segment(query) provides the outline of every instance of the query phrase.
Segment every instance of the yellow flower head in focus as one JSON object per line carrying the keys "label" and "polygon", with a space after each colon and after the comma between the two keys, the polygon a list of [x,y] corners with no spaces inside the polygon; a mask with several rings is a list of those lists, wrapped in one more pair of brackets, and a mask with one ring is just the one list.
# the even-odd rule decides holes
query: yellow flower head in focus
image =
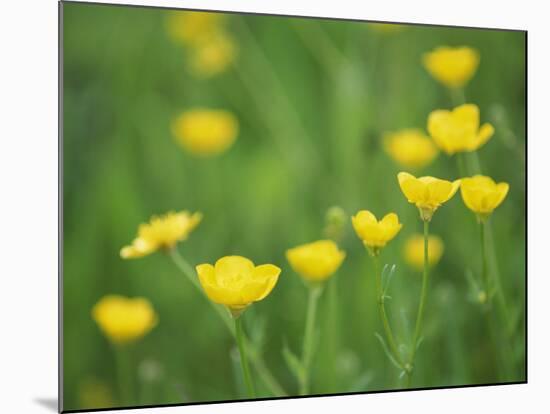
{"label": "yellow flower head in focus", "polygon": [[[424,239],[422,234],[415,234],[406,241],[404,249],[404,256],[408,265],[419,271],[422,271],[424,266]],[[428,257],[429,265],[433,266],[439,262],[444,250],[444,244],[440,237],[433,235],[429,235],[428,240],[428,248],[429,252]]]}
{"label": "yellow flower head in focus", "polygon": [[424,167],[431,163],[437,155],[438,151],[430,138],[425,135],[422,131],[415,129],[406,129],[399,131],[385,134],[384,139],[384,147],[387,153],[399,164],[407,168],[419,169]]}
{"label": "yellow flower head in focus", "polygon": [[211,156],[219,154],[228,149],[234,142],[238,133],[238,121],[232,113],[224,110],[193,109],[184,112],[173,121],[172,128],[173,134],[179,143],[188,151],[196,155],[203,156]]}
{"label": "yellow flower head in focus", "polygon": [[462,199],[467,207],[483,219],[490,215],[504,200],[509,190],[509,184],[504,182],[496,184],[492,178],[480,175],[462,179],[461,190]]}
{"label": "yellow flower head in focus", "polygon": [[383,247],[396,236],[403,226],[399,221],[398,216],[394,213],[390,213],[386,215],[379,222],[377,219],[370,211],[362,210],[352,217],[352,223],[358,237],[363,241],[364,245],[370,249],[373,254],[378,254],[379,249]]}
{"label": "yellow flower head in focus", "polygon": [[337,244],[330,240],[320,240],[314,242],[298,246],[287,250],[286,255],[288,261],[295,272],[302,276],[306,280],[314,282],[320,282],[330,277],[339,268],[345,257],[345,252],[339,250]]}
{"label": "yellow flower head in focus", "polygon": [[428,71],[437,81],[450,88],[461,88],[473,77],[478,67],[480,58],[477,50],[467,47],[451,47],[443,46],[423,55],[423,64]]}
{"label": "yellow flower head in focus", "polygon": [[178,11],[169,13],[167,20],[167,29],[169,34],[175,41],[180,42],[187,46],[193,46],[202,41],[206,38],[216,34],[223,28],[226,17],[223,13],[190,11]]}
{"label": "yellow flower head in focus", "polygon": [[263,299],[272,291],[278,280],[281,269],[273,264],[265,264],[257,266],[249,259],[239,256],[226,256],[216,261],[215,265],[202,264],[195,267],[201,284],[210,301],[227,306],[234,316],[238,316],[248,305]]}
{"label": "yellow flower head in focus", "polygon": [[92,308],[92,316],[103,332],[113,343],[122,344],[132,342],[139,339],[145,335],[157,324],[158,318],[151,304],[147,299],[141,298],[129,298],[117,295],[106,295]]}
{"label": "yellow flower head in focus", "polygon": [[417,178],[410,174],[405,172],[398,173],[398,182],[403,193],[409,202],[415,204],[419,209],[423,221],[430,221],[432,216],[436,209],[451,198],[456,192],[460,186],[460,180],[456,180],[452,182],[428,176]]}
{"label": "yellow flower head in focus", "polygon": [[174,247],[177,242],[185,240],[188,236],[200,222],[202,218],[202,214],[198,212],[192,214],[187,211],[169,212],[160,216],[153,216],[149,222],[141,224],[138,229],[138,234],[131,244],[122,248],[120,254],[122,258],[126,259],[143,257],[160,249],[170,249]]}
{"label": "yellow flower head in focus", "polygon": [[465,104],[455,108],[451,111],[445,110],[437,110],[430,113],[427,128],[429,133],[439,148],[449,155],[459,152],[470,151],[475,151],[483,145],[491,138],[494,133],[494,129],[491,124],[486,123],[479,127],[479,108],[473,104]]}
{"label": "yellow flower head in focus", "polygon": [[206,38],[190,50],[190,71],[196,76],[202,78],[208,78],[223,72],[234,62],[237,52],[236,46],[232,38],[227,34],[222,31]]}

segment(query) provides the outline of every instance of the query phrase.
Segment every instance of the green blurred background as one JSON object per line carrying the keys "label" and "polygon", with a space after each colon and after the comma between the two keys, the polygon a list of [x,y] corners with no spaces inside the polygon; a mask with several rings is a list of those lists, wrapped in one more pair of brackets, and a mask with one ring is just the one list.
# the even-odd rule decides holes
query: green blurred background
{"label": "green blurred background", "polygon": [[[184,209],[204,212],[203,222],[179,248],[183,256],[193,265],[231,254],[245,255],[258,263],[275,263],[284,270],[272,294],[246,312],[244,322],[249,335],[263,341],[265,362],[290,395],[297,394],[297,386],[280,353],[285,342],[296,354],[301,350],[307,291],[284,258],[285,249],[323,237],[324,215],[329,206],[338,205],[350,216],[362,208],[381,216],[391,211],[398,213],[404,229],[382,252],[382,262],[398,265],[390,290],[389,312],[399,338],[408,338],[405,320],[414,321],[422,277],[403,263],[402,248],[408,236],[422,229],[416,208],[405,201],[395,176],[401,170],[382,149],[381,133],[407,127],[425,128],[428,112],[453,106],[447,91],[430,77],[420,62],[422,54],[440,45],[468,45],[480,51],[481,64],[465,91],[468,102],[479,104],[482,121],[494,124],[497,134],[478,152],[484,173],[511,185],[509,196],[490,220],[499,268],[511,313],[519,318],[509,356],[515,370],[504,380],[494,362],[494,345],[488,339],[485,321],[465,275],[469,271],[478,278],[480,263],[477,223],[458,195],[436,213],[430,229],[446,243],[443,258],[433,271],[425,322],[425,340],[418,351],[414,387],[428,387],[525,380],[524,362],[525,318],[525,36],[524,32],[413,26],[386,33],[368,23],[252,15],[228,15],[227,26],[240,51],[233,66],[217,76],[199,80],[187,70],[185,48],[171,39],[166,30],[167,10],[63,3],[63,180],[64,252],[63,319],[64,409],[74,409],[136,404],[165,404],[245,398],[233,339],[207,303],[163,252],[130,262],[119,258],[119,249],[134,238],[138,224],[155,214]],[[320,300],[320,337],[313,363],[312,394],[402,388],[402,382],[373,334],[381,331],[375,300],[372,262],[347,221],[341,247],[348,253],[345,262]],[[117,387],[114,353],[90,315],[91,308],[105,293],[148,297],[159,315],[159,325],[131,348],[136,401],[121,401]],[[219,156],[206,159],[187,154],[172,138],[169,122],[183,110],[200,106],[230,110],[239,119],[240,133],[233,147]],[[443,154],[420,173],[448,179],[459,178],[455,160]],[[257,378],[260,396],[271,396]]]}

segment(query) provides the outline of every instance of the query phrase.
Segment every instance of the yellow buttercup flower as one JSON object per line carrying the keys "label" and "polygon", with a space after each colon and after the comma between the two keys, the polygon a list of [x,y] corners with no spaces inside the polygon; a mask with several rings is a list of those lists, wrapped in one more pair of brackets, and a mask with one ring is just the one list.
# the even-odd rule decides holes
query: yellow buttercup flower
{"label": "yellow buttercup flower", "polygon": [[438,147],[449,155],[459,152],[470,151],[475,151],[488,141],[494,133],[494,129],[491,124],[486,123],[479,127],[479,108],[473,104],[465,104],[455,108],[451,111],[445,110],[437,110],[430,113],[427,128],[429,133],[434,140]]}
{"label": "yellow buttercup flower", "polygon": [[206,156],[210,156],[220,154],[229,148],[234,142],[238,133],[238,121],[232,113],[224,110],[193,109],[184,112],[175,119],[172,125],[172,131],[178,142],[187,150],[195,155]]}
{"label": "yellow buttercup flower", "polygon": [[385,134],[384,139],[384,146],[387,153],[398,163],[407,168],[422,168],[432,162],[437,155],[438,151],[431,139],[426,136],[422,131],[415,129],[405,129],[400,131]]}
{"label": "yellow buttercup flower", "polygon": [[450,88],[461,88],[472,78],[476,71],[480,60],[479,54],[476,50],[469,47],[452,47],[443,46],[423,55],[423,64],[428,71],[437,81]]}
{"label": "yellow buttercup flower", "polygon": [[377,219],[370,211],[362,210],[352,217],[352,223],[356,233],[363,242],[366,247],[370,248],[373,254],[377,254],[380,248],[384,247],[387,243],[393,239],[401,229],[402,225],[399,221],[398,216],[394,213],[390,213],[386,215],[379,221]]}
{"label": "yellow buttercup flower", "polygon": [[218,74],[226,70],[232,64],[235,59],[237,51],[234,41],[229,35],[223,32],[220,32],[206,38],[195,46],[190,52],[190,69],[193,74],[198,77],[207,78]]}
{"label": "yellow buttercup flower", "polygon": [[430,221],[432,216],[436,209],[451,198],[456,192],[460,186],[460,180],[456,180],[452,182],[428,176],[417,178],[410,174],[405,172],[398,173],[398,182],[403,193],[409,202],[415,204],[419,209],[421,217],[424,221]]}
{"label": "yellow buttercup flower", "polygon": [[160,216],[153,216],[149,223],[144,223],[139,226],[137,236],[130,245],[122,248],[120,254],[122,258],[126,259],[143,257],[160,249],[170,249],[174,247],[177,242],[185,240],[188,236],[200,222],[202,218],[202,214],[198,212],[192,214],[187,211],[169,212]]}
{"label": "yellow buttercup flower", "polygon": [[[422,271],[424,266],[424,239],[422,234],[415,234],[406,241],[404,249],[404,258],[408,265],[419,271]],[[429,265],[433,266],[439,262],[444,250],[444,245],[442,240],[440,237],[433,235],[429,235],[428,240],[428,245],[429,253],[428,257]]]}
{"label": "yellow buttercup flower", "polygon": [[309,281],[318,282],[322,281],[326,279],[336,272],[345,258],[345,252],[339,250],[337,244],[330,240],[321,240],[299,246],[286,250],[286,256],[288,261],[295,272],[299,274],[305,279]]}
{"label": "yellow buttercup flower", "polygon": [[461,190],[462,199],[467,207],[478,215],[482,219],[491,214],[504,200],[509,190],[509,184],[504,182],[496,184],[492,178],[480,175],[462,179]]}
{"label": "yellow buttercup flower", "polygon": [[218,260],[214,266],[210,264],[202,264],[195,267],[201,284],[208,298],[214,302],[227,306],[234,316],[238,316],[248,305],[263,299],[272,291],[278,280],[281,269],[273,264],[265,264],[257,266],[250,260],[241,256],[227,256]]}
{"label": "yellow buttercup flower", "polygon": [[158,320],[157,316],[150,302],[144,298],[129,298],[117,295],[106,295],[93,307],[92,316],[103,332],[113,343],[120,344],[125,344],[139,339],[145,335],[157,324]]}
{"label": "yellow buttercup flower", "polygon": [[193,46],[202,41],[206,38],[216,34],[221,30],[223,30],[224,22],[226,18],[224,14],[212,12],[182,11],[169,13],[166,24],[169,35],[176,41],[180,42],[187,46]]}

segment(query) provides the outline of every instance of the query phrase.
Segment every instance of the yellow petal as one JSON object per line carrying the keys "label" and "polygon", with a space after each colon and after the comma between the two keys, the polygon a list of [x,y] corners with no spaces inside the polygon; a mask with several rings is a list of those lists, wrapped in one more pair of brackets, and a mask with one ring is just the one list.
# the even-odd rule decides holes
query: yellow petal
{"label": "yellow petal", "polygon": [[240,256],[226,256],[219,259],[215,264],[215,270],[217,277],[221,277],[230,276],[237,274],[245,273],[247,274],[252,272],[254,268],[254,265],[252,261],[244,257]]}
{"label": "yellow petal", "polygon": [[487,123],[486,123],[481,126],[481,127],[478,133],[475,143],[470,149],[472,151],[476,150],[482,146],[491,138],[494,133],[494,128],[491,124]]}
{"label": "yellow petal", "polygon": [[416,203],[425,201],[428,195],[428,189],[427,185],[420,180],[416,178],[410,174],[404,172],[400,172],[398,176],[399,183],[402,191],[408,200],[408,201],[412,203]]}
{"label": "yellow petal", "polygon": [[455,121],[456,122],[461,125],[465,128],[477,131],[479,124],[479,109],[477,105],[471,104],[464,104],[457,107],[453,110],[452,115]]}

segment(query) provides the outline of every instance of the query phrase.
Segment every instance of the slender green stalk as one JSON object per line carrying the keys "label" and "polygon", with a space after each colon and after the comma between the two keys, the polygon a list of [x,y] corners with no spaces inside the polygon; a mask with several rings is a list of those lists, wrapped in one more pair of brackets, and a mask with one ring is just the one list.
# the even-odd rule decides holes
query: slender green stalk
{"label": "slender green stalk", "polygon": [[117,377],[120,396],[120,404],[124,406],[129,406],[134,404],[133,398],[131,364],[129,358],[127,347],[120,345],[114,345],[117,373]]}
{"label": "slender green stalk", "polygon": [[309,293],[307,311],[302,354],[302,365],[304,370],[304,374],[301,379],[300,384],[300,395],[305,395],[309,392],[310,382],[310,368],[313,354],[315,323],[318,300],[322,291],[322,286],[313,286],[309,288]]}
{"label": "slender green stalk", "polygon": [[480,219],[479,222],[481,251],[482,271],[482,278],[485,291],[489,305],[492,301],[491,296],[491,291],[488,272],[487,261],[486,236],[485,221]]}
{"label": "slender green stalk", "polygon": [[513,352],[510,342],[508,314],[503,294],[500,298],[498,294],[499,290],[497,287],[497,301],[500,306],[500,314],[504,327],[504,338],[499,339],[497,331],[494,325],[494,318],[491,317],[492,294],[493,290],[489,276],[488,263],[487,241],[486,237],[487,229],[487,218],[479,218],[481,252],[482,268],[482,277],[485,291],[487,296],[487,300],[490,307],[486,312],[487,320],[489,331],[495,352],[495,357],[496,369],[501,379],[506,380],[510,378],[510,373],[513,368],[513,361],[509,359]]}
{"label": "slender green stalk", "polygon": [[424,269],[422,282],[421,295],[418,310],[416,323],[412,345],[411,353],[407,369],[407,387],[410,387],[414,366],[414,361],[422,328],[424,309],[426,301],[429,281],[429,255],[428,248],[429,226],[429,221],[425,220],[424,223]]}
{"label": "slender green stalk", "polygon": [[[287,396],[286,392],[267,367],[262,357],[260,352],[243,333],[243,340],[249,352],[249,358],[260,377],[271,393],[275,396]],[[204,293],[197,279],[196,274],[188,262],[184,259],[176,248],[170,250],[170,256],[177,267],[190,281],[200,292]],[[208,301],[224,323],[226,327],[235,338],[237,336],[229,313],[222,307],[210,301]]]}
{"label": "slender green stalk", "polygon": [[255,392],[253,383],[251,378],[246,349],[245,339],[242,326],[242,322],[241,317],[237,317],[233,320],[235,321],[235,326],[236,340],[238,345],[244,381],[247,389],[248,394],[250,398],[255,398]]}
{"label": "slender green stalk", "polygon": [[458,106],[464,103],[465,103],[465,96],[464,92],[462,88],[450,88],[449,91],[451,96],[451,100],[454,106]]}
{"label": "slender green stalk", "polygon": [[375,266],[375,275],[377,294],[377,303],[380,316],[383,326],[385,332],[386,340],[387,340],[394,357],[398,363],[402,366],[402,359],[398,350],[398,348],[385,310],[384,301],[385,300],[384,295],[381,278],[381,272],[380,265],[379,254],[374,254],[373,258]]}
{"label": "slender green stalk", "polygon": [[338,350],[340,346],[339,317],[339,310],[337,286],[338,277],[333,277],[328,282],[328,304],[329,311],[327,317],[327,335],[330,359],[330,368],[333,374],[329,376],[328,380],[334,388],[339,382],[339,375],[337,369]]}
{"label": "slender green stalk", "polygon": [[465,162],[464,155],[462,152],[460,152],[456,154],[457,163],[460,176],[462,177],[466,177],[468,174]]}

